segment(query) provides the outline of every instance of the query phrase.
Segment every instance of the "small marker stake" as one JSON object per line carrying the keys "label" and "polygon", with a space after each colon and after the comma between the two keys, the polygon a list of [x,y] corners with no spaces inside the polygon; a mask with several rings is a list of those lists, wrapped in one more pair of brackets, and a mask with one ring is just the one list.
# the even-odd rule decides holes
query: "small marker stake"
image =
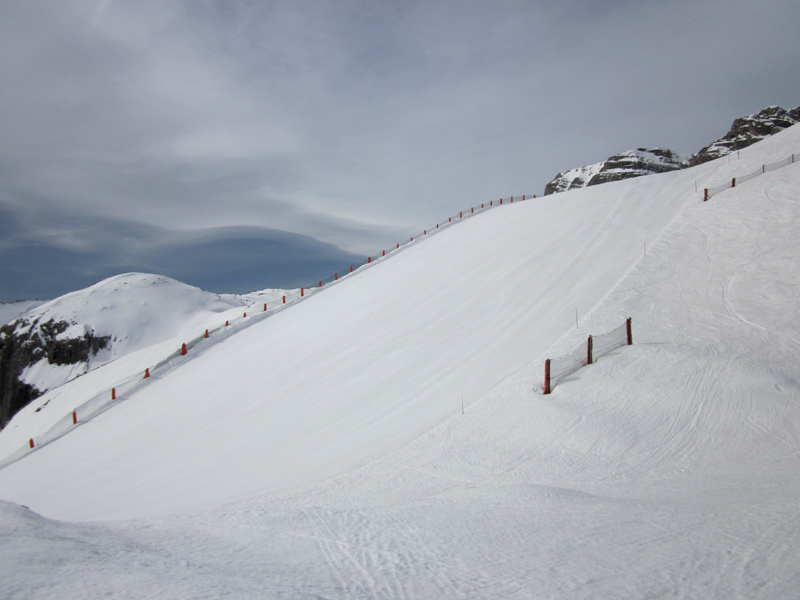
{"label": "small marker stake", "polygon": [[268,311],[267,310],[267,303],[264,303],[264,312]]}
{"label": "small marker stake", "polygon": [[204,338],[209,338],[209,334],[208,329],[206,329],[204,334]]}
{"label": "small marker stake", "polygon": [[[186,355],[187,353],[187,348],[185,343],[183,343],[182,346],[181,351],[181,355]],[[246,317],[246,314],[245,315]]]}
{"label": "small marker stake", "polygon": [[243,318],[246,318],[247,317],[247,313],[245,311],[243,314]]}
{"label": "small marker stake", "polygon": [[116,392],[115,388],[112,388],[111,394],[111,398],[112,400],[116,400]]}
{"label": "small marker stake", "polygon": [[33,438],[32,437],[29,441],[30,448],[33,449],[35,447]]}
{"label": "small marker stake", "polygon": [[286,297],[284,294],[283,299],[283,304],[287,303],[286,302]]}
{"label": "small marker stake", "polygon": [[304,295],[304,288],[301,288],[301,297],[305,296]]}
{"label": "small marker stake", "polygon": [[144,377],[145,379],[150,377],[149,368],[146,368]]}
{"label": "small marker stake", "polygon": [[227,327],[229,326],[229,322],[227,319],[225,325]]}
{"label": "small marker stake", "polygon": [[73,419],[73,424],[77,424],[77,416],[76,411],[73,411],[72,415]]}

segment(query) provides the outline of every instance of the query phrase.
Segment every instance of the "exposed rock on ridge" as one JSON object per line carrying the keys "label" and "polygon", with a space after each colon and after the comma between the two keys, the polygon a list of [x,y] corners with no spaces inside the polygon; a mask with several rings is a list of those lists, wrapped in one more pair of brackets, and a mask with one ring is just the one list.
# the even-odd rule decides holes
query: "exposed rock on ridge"
{"label": "exposed rock on ridge", "polygon": [[800,123],[800,107],[788,111],[780,107],[771,106],[755,114],[734,120],[731,130],[724,136],[693,155],[685,155],[669,150],[656,148],[650,149],[641,148],[614,155],[605,161],[566,171],[559,173],[545,188],[545,195],[586,187],[603,183],[685,168],[706,162],[746,147],[797,123]]}
{"label": "exposed rock on ridge", "polygon": [[726,155],[737,150],[742,149],[793,125],[800,122],[800,106],[788,111],[780,107],[772,106],[752,115],[735,119],[730,130],[726,135],[700,150],[691,160],[689,166],[695,166]]}
{"label": "exposed rock on ridge", "polygon": [[656,148],[640,148],[615,155],[603,162],[560,173],[545,187],[545,195],[594,185],[657,173],[661,173],[685,168],[688,164],[690,156],[677,153],[671,150]]}
{"label": "exposed rock on ridge", "polygon": [[111,336],[96,336],[91,332],[85,332],[82,337],[59,337],[73,325],[65,321],[56,321],[52,319],[46,322],[32,321],[25,318],[20,318],[0,328],[0,429],[4,426],[17,411],[45,392],[25,381],[23,373],[28,368],[45,359],[49,365],[68,365],[85,364],[101,350],[107,347],[111,340]]}

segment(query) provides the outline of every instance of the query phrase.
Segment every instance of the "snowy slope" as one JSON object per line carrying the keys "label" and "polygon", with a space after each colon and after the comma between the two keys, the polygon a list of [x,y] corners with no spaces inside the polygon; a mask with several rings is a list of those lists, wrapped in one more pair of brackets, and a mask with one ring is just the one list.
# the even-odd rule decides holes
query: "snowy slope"
{"label": "snowy slope", "polygon": [[[2,478],[19,476],[36,486],[23,472],[41,466],[59,489],[59,498],[26,499],[30,507],[60,518],[113,518],[165,513],[212,506],[251,495],[274,492],[336,473],[419,435],[460,408],[462,392],[468,402],[481,395],[505,375],[545,350],[574,324],[576,308],[584,314],[612,289],[641,256],[642,243],[658,235],[695,191],[692,175],[677,172],[660,193],[644,192],[646,185],[609,186],[605,195],[576,192],[566,207],[561,199],[544,199],[515,204],[483,214],[411,247],[405,251],[205,351],[164,378],[156,380],[101,417],[2,472]],[[91,484],[63,470],[62,460],[85,465]],[[107,469],[128,475],[107,486]],[[15,500],[23,498],[26,484],[13,485]],[[575,215],[581,215],[592,227],[575,227]],[[101,382],[110,390],[114,380]]]}
{"label": "snowy slope", "polygon": [[[58,388],[67,382],[133,353],[139,360],[129,361],[108,369],[129,375],[135,363],[137,373],[161,359],[165,354],[203,332],[242,315],[244,310],[278,302],[282,295],[296,295],[294,291],[268,289],[243,295],[214,294],[160,275],[129,273],[109,278],[83,290],[79,290],[27,310],[6,328],[24,356],[10,357],[18,363],[27,364],[18,375],[20,381],[41,391],[54,390],[51,394],[33,401],[5,428],[15,431],[17,435],[4,430],[0,435],[0,460],[32,437],[37,437],[49,429],[58,418],[73,411],[94,388],[82,381],[77,393],[63,395]],[[88,337],[105,343],[99,350],[89,352],[85,359],[53,360],[55,346],[78,345]],[[54,397],[63,398],[57,407],[47,408]],[[127,375],[118,374],[117,383]]]}
{"label": "snowy slope", "polygon": [[[106,279],[88,288],[67,294],[25,312],[19,319],[20,323],[14,333],[21,335],[39,323],[64,322],[68,325],[56,338],[66,340],[82,337],[86,332],[98,337],[110,336],[111,342],[108,348],[91,357],[86,365],[65,365],[66,369],[58,369],[58,365],[50,365],[46,358],[30,368],[23,376],[23,380],[41,390],[51,389],[73,378],[75,369],[81,374],[130,353],[174,337],[196,332],[219,314],[246,306],[251,298],[232,295],[213,294],[164,276],[139,273],[128,273]],[[60,371],[66,371],[62,377]]]}
{"label": "snowy slope", "polygon": [[[12,506],[2,506],[0,558],[11,591],[35,588],[43,598],[76,589],[125,597],[327,597],[331,598],[622,597],[793,598],[800,580],[796,551],[800,455],[799,316],[796,309],[800,208],[798,164],[774,171],[701,203],[695,189],[783,158],[800,145],[797,126],[740,152],[739,160],[616,183],[495,210],[433,237],[207,349],[74,432],[0,471],[0,498],[26,504],[49,517],[90,520],[136,517],[136,521],[88,525],[55,523]],[[618,350],[562,382],[549,397],[540,393],[542,361],[618,324],[626,316],[633,317],[635,346]],[[32,567],[15,552],[39,557]],[[581,316],[581,330],[574,330],[575,307]],[[89,375],[100,382],[105,366]]]}

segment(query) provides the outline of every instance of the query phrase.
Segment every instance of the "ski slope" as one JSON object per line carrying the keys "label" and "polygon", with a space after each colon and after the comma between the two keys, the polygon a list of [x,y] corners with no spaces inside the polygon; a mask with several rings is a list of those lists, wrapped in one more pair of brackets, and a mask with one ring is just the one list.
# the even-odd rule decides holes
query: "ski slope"
{"label": "ski slope", "polygon": [[[0,566],[12,597],[63,597],[76,588],[88,596],[115,593],[121,597],[530,598],[664,597],[794,598],[800,581],[797,557],[800,447],[798,230],[800,226],[800,165],[787,166],[702,202],[695,190],[784,157],[800,147],[800,128],[794,127],[728,158],[687,170],[574,191],[490,211],[423,241],[274,316],[207,347],[68,435],[0,471],[0,499],[28,506],[42,517],[12,504],[0,504]],[[561,382],[550,396],[541,395],[542,361],[621,323],[627,315],[634,319],[634,346],[620,349]],[[107,386],[102,367],[82,378]]]}

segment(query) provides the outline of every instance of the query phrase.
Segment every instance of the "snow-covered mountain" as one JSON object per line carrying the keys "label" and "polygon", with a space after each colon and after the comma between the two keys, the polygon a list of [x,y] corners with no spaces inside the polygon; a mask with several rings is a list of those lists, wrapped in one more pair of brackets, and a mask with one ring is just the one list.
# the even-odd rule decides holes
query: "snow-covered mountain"
{"label": "snow-covered mountain", "polygon": [[[788,157],[800,148],[800,127],[794,126],[727,158],[686,169],[496,207],[411,244],[263,319],[225,335],[211,335],[144,383],[139,369],[164,355],[154,346],[130,353],[41,396],[0,431],[0,457],[26,450],[0,473],[0,571],[5,594],[12,598],[116,597],[129,598],[630,598],[669,597],[773,600],[796,597],[800,442],[799,308],[800,166],[793,162],[703,200],[694,185],[710,187]],[[617,350],[561,381],[550,396],[541,394],[543,360],[586,347],[587,335],[607,332],[630,316],[634,324],[634,345]],[[92,419],[72,425],[60,438],[31,450],[26,444],[90,397],[137,373],[137,385]]]}
{"label": "snow-covered mountain", "polygon": [[605,161],[569,170],[558,174],[545,188],[545,195],[596,185],[603,183],[658,173],[662,173],[685,168],[688,164],[690,156],[658,148],[639,148],[617,154],[610,157]]}
{"label": "snow-covered mountain", "polygon": [[555,178],[545,186],[545,195],[626,179],[681,169],[701,164],[739,150],[795,124],[800,122],[800,107],[788,111],[779,107],[771,106],[753,115],[735,119],[731,129],[726,135],[692,155],[659,148],[640,148],[615,155],[602,162],[571,169],[557,174]]}
{"label": "snow-covered mountain", "polygon": [[690,165],[695,166],[726,155],[730,153],[744,148],[800,122],[800,106],[789,111],[777,106],[770,106],[752,115],[735,119],[728,133],[702,149],[691,158]]}
{"label": "snow-covered mountain", "polygon": [[163,276],[137,273],[129,273],[106,279],[86,289],[74,292],[27,310],[19,317],[0,328],[0,429],[21,408],[44,393],[94,369],[136,351],[176,337],[192,337],[218,320],[227,312],[239,313],[242,307],[259,302],[273,302],[283,290],[266,290],[248,295],[221,295],[210,293]]}

